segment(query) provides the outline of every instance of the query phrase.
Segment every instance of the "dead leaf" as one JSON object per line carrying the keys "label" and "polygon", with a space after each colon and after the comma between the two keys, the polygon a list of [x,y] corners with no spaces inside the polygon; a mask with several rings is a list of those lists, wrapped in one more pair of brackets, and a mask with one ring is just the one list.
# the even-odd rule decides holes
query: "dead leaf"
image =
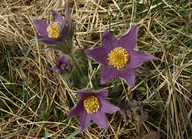
{"label": "dead leaf", "polygon": [[160,139],[160,132],[158,129],[158,132],[152,131],[143,136],[130,137],[130,139]]}
{"label": "dead leaf", "polygon": [[127,119],[132,119],[137,126],[137,128],[136,129],[139,135],[143,135],[147,133],[146,132],[142,124],[144,122],[148,119],[148,115],[147,112],[144,111],[142,104],[142,102],[133,100],[132,102],[131,100],[131,102],[127,104],[123,103],[120,106],[121,110],[120,111],[121,116],[122,116],[124,121],[127,121]]}
{"label": "dead leaf", "polygon": [[192,13],[190,13],[185,16],[184,17],[185,21],[190,22],[188,23],[192,24],[192,20],[191,16],[192,18]]}
{"label": "dead leaf", "polygon": [[156,132],[152,131],[142,137],[141,139],[160,139],[160,132]]}

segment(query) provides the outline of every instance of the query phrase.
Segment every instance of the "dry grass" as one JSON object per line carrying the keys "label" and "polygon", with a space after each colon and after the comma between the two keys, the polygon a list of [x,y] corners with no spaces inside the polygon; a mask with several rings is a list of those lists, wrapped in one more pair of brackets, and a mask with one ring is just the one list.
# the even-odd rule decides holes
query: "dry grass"
{"label": "dry grass", "polygon": [[[143,124],[147,132],[154,131],[160,128],[162,138],[192,138],[192,126],[191,122],[192,116],[192,61],[192,30],[190,21],[187,17],[191,11],[191,1],[176,1],[157,0],[152,3],[145,0],[136,1],[116,0],[70,0],[71,19],[77,24],[75,36],[75,48],[83,50],[101,45],[102,34],[107,28],[118,37],[124,34],[133,23],[138,26],[138,41],[137,49],[145,53],[157,56],[156,60],[147,63],[136,70],[136,84],[132,89],[122,81],[116,86],[111,86],[110,96],[113,97],[112,93],[118,92],[118,86],[122,86],[122,92],[116,100],[115,104],[118,105],[123,101],[128,102],[133,99],[145,103],[145,108],[149,115],[148,121]],[[33,19],[39,19],[50,23],[51,19],[50,10],[54,9],[64,16],[64,9],[66,2],[62,0],[1,0],[0,5],[0,41],[1,46],[0,57],[1,70],[0,81],[0,134],[1,138],[41,138],[45,137],[54,138],[64,138],[70,135],[80,128],[79,124],[78,117],[71,118],[67,116],[70,109],[77,102],[75,90],[77,89],[67,87],[63,79],[57,73],[52,71],[51,68],[56,63],[55,59],[58,53],[44,50],[44,44],[40,43],[35,39],[36,31],[32,23]],[[109,129],[106,131],[93,124],[84,133],[80,133],[74,138],[126,138],[137,134],[134,123],[130,120],[124,122],[122,118],[117,118],[117,114],[112,115],[107,115],[108,121]],[[89,74],[90,79],[99,72],[100,65],[96,65],[96,68],[92,69],[92,60],[88,60],[89,64]],[[87,87],[93,88],[93,83],[91,79]]]}

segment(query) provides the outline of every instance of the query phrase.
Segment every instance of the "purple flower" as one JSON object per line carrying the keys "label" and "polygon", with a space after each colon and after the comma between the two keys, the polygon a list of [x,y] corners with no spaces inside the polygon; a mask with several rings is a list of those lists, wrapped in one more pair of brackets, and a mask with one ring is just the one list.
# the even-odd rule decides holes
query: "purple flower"
{"label": "purple flower", "polygon": [[103,66],[101,72],[101,84],[104,84],[112,80],[117,77],[120,77],[124,79],[130,86],[134,86],[135,82],[135,80],[134,69],[140,66],[146,61],[150,60],[155,59],[155,57],[150,55],[145,54],[134,50],[135,46],[136,46],[137,32],[137,28],[136,26],[132,26],[132,27],[128,33],[123,36],[118,40],[116,39],[114,35],[108,32],[107,30],[103,33],[102,46],[91,50],[86,50],[85,53],[90,57],[104,65]]}
{"label": "purple flower", "polygon": [[108,128],[107,122],[106,121],[104,112],[111,114],[116,112],[120,110],[119,108],[113,105],[108,101],[105,99],[107,95],[108,91],[107,90],[103,90],[99,92],[85,92],[81,91],[76,93],[81,97],[81,98],[75,107],[69,112],[69,116],[75,116],[79,115],[80,124],[81,128],[81,132],[83,132],[88,126],[88,125],[92,119],[98,126],[99,126],[107,130]]}
{"label": "purple flower", "polygon": [[58,65],[57,65],[52,69],[55,70],[70,70],[70,67],[67,63],[67,61],[65,57],[64,56],[60,58],[58,56],[57,59]]}
{"label": "purple flower", "polygon": [[62,16],[57,13],[56,11],[52,10],[51,9],[51,13],[53,16],[53,23],[50,24],[50,25],[43,21],[36,19],[33,20],[34,25],[36,29],[37,29],[39,33],[38,40],[43,42],[47,44],[54,44],[62,40],[67,34],[69,30],[71,25],[71,21],[70,16],[68,3],[65,10],[65,15],[67,20],[67,24],[65,21],[62,17]]}

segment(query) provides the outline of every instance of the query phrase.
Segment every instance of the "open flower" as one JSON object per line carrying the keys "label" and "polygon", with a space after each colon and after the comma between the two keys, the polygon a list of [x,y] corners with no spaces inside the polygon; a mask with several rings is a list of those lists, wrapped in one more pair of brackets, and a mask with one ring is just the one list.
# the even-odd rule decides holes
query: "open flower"
{"label": "open flower", "polygon": [[150,55],[145,54],[134,50],[135,46],[136,46],[137,32],[137,28],[136,26],[132,26],[132,27],[128,33],[123,36],[118,40],[116,39],[114,35],[108,32],[107,30],[103,33],[102,46],[91,50],[86,50],[85,53],[90,57],[104,65],[103,66],[101,72],[101,84],[104,84],[112,80],[117,77],[120,77],[124,79],[130,86],[134,86],[135,82],[135,78],[134,69],[140,66],[146,61],[150,60],[155,59],[155,57]]}
{"label": "open flower", "polygon": [[36,29],[37,29],[39,33],[38,40],[43,42],[47,44],[54,44],[58,42],[63,40],[64,36],[65,38],[70,28],[71,24],[71,22],[69,10],[69,6],[67,4],[65,11],[65,15],[67,20],[67,24],[65,21],[62,17],[62,16],[57,13],[56,11],[52,10],[51,9],[51,13],[53,16],[53,21],[50,25],[43,21],[36,19],[33,20],[34,25]]}
{"label": "open flower", "polygon": [[75,116],[79,115],[80,124],[81,128],[81,132],[83,132],[88,126],[88,125],[92,119],[98,126],[99,126],[107,130],[108,128],[107,122],[106,121],[104,112],[111,114],[116,112],[120,110],[119,108],[113,105],[108,101],[105,99],[107,95],[108,91],[107,90],[103,90],[99,92],[85,92],[81,91],[76,93],[81,97],[81,98],[75,107],[69,112],[69,116]]}
{"label": "open flower", "polygon": [[55,70],[70,70],[70,67],[67,63],[67,61],[65,57],[64,56],[60,58],[58,56],[57,59],[58,65],[57,65],[52,69]]}

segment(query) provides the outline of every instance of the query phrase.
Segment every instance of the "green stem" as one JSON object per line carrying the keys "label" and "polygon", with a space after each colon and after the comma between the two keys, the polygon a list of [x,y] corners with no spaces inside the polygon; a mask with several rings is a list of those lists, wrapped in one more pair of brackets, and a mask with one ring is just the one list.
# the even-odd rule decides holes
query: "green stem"
{"label": "green stem", "polygon": [[77,69],[80,76],[80,77],[84,77],[84,75],[75,57],[74,58],[74,54],[71,54],[70,56],[72,60],[75,65],[76,69]]}

